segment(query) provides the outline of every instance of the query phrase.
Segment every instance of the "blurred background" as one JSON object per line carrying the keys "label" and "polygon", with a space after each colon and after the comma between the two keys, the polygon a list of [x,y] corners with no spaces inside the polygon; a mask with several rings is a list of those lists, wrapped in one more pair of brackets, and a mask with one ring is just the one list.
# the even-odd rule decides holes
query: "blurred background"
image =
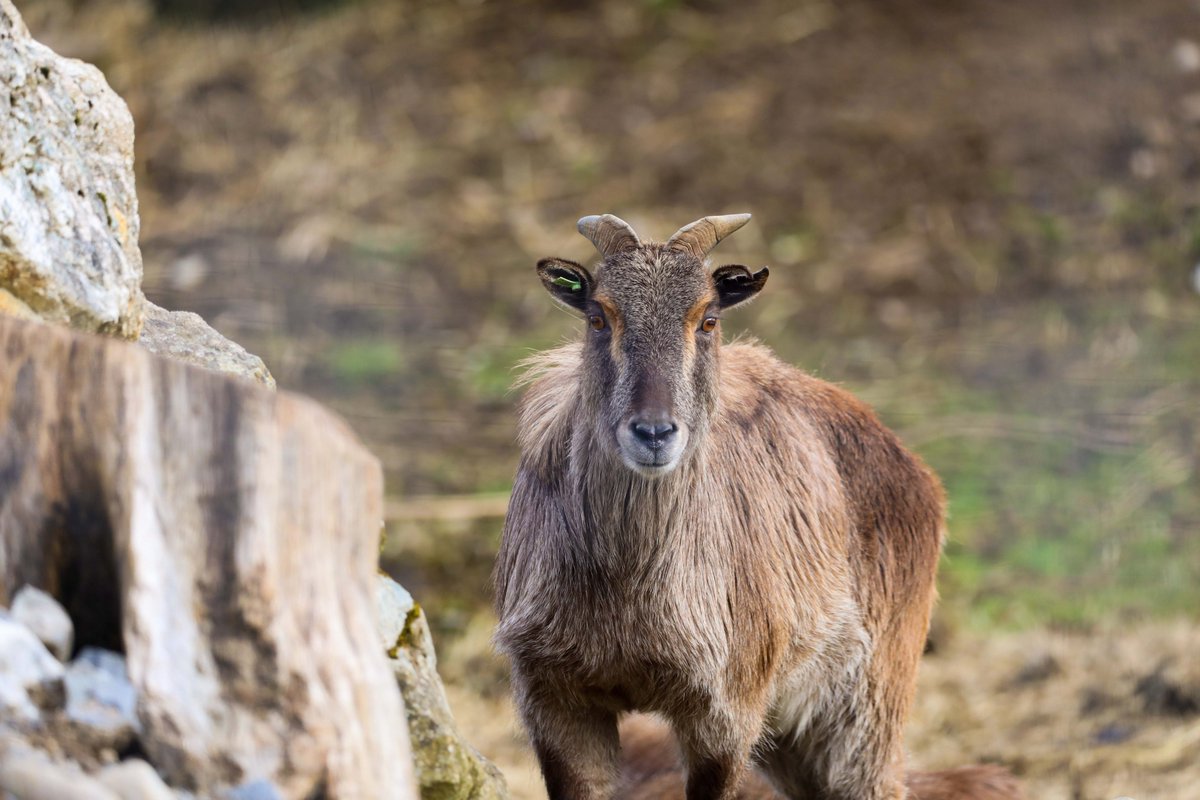
{"label": "blurred background", "polygon": [[592,261],[595,251],[573,228],[580,215],[612,211],[655,239],[704,214],[752,211],[755,220],[716,252],[717,263],[771,264],[772,280],[760,300],[726,324],[762,339],[787,359],[862,396],[941,474],[950,495],[950,535],[940,577],[941,599],[910,736],[914,762],[928,766],[998,760],[1027,777],[1033,798],[1193,797],[1200,777],[1200,4],[1190,0],[861,0],[417,2],[374,0],[16,0],[35,38],[100,67],[135,115],[146,295],[166,308],[193,310],[267,362],[282,388],[310,393],[345,416],[384,463],[390,499],[384,565],[414,592],[435,626],[443,669],[464,734],[504,768],[517,797],[544,797],[508,701],[504,665],[490,653],[489,572],[515,462],[513,368],[531,353],[577,335],[583,325],[553,307],[531,269],[545,255]]}

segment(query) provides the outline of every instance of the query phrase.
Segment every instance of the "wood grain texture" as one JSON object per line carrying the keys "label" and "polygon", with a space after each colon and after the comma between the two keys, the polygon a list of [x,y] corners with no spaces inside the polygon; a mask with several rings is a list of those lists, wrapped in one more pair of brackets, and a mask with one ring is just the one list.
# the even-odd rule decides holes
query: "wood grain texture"
{"label": "wood grain texture", "polygon": [[308,399],[268,390],[148,354],[131,345],[0,316],[0,604],[28,582],[62,600],[77,625],[77,646],[98,645],[125,651],[145,730],[144,748],[171,783],[208,795],[255,778],[270,778],[290,797],[389,798],[416,797],[402,700],[377,639],[373,593],[382,511],[382,479],[379,464],[341,421]]}

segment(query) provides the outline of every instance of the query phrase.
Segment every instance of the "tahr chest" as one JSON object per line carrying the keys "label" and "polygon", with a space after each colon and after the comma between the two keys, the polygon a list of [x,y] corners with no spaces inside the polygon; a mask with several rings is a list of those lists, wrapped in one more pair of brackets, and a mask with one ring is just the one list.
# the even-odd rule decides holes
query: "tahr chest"
{"label": "tahr chest", "polygon": [[549,602],[538,613],[502,623],[501,642],[513,656],[540,670],[551,670],[573,683],[612,689],[634,695],[644,686],[658,686],[690,676],[710,675],[721,671],[730,649],[723,614],[728,612],[726,602],[712,594],[696,596],[688,581],[675,580],[671,570],[663,568],[655,575],[631,569],[620,575],[598,570],[590,576],[586,588],[546,597]]}

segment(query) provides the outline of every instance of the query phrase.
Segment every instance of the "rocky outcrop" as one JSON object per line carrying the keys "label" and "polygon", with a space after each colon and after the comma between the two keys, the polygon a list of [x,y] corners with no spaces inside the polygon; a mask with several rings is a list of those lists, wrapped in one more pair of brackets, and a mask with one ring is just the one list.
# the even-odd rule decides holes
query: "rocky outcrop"
{"label": "rocky outcrop", "polygon": [[[0,563],[0,604],[7,606],[20,588],[33,585],[62,601],[74,624],[76,647],[123,652],[136,699],[138,745],[170,785],[211,797],[262,781],[284,798],[407,798],[416,796],[403,703],[377,634],[374,590],[382,503],[381,467],[343,423],[306,398],[263,391],[250,384],[151,355],[138,347],[0,316]],[[95,655],[86,659],[96,692],[77,705],[91,731],[109,731],[116,750],[131,732],[107,711],[120,711],[129,699],[96,672],[115,678],[112,661]],[[54,693],[55,679],[44,645],[29,633],[25,644],[41,649],[15,703],[26,712]],[[68,713],[75,699],[67,670],[65,700]]]}
{"label": "rocky outcrop", "polygon": [[179,311],[168,311],[147,301],[144,326],[139,344],[154,353],[210,370],[246,377],[270,388],[275,388],[275,381],[262,359],[222,336],[212,328],[197,314]]}
{"label": "rocky outcrop", "polygon": [[4,108],[4,123],[0,128],[0,287],[43,319],[134,340],[141,331],[143,314],[142,265],[138,242],[139,219],[133,175],[133,122],[125,103],[113,92],[98,69],[80,61],[63,58],[32,39],[10,0],[0,0],[0,102]]}
{"label": "rocky outcrop", "polygon": [[437,660],[429,627],[423,611],[403,587],[387,576],[380,574],[376,585],[380,637],[404,697],[409,731],[413,747],[416,771],[423,800],[501,800],[507,797],[506,785],[499,771],[459,735],[437,669]]}
{"label": "rocky outcrop", "polygon": [[211,370],[237,375],[274,388],[274,380],[261,359],[220,335],[195,314],[167,311],[147,302],[141,291],[142,263],[138,245],[139,221],[133,169],[134,127],[128,109],[94,66],[62,57],[32,39],[11,0],[0,0],[0,102],[5,109],[4,125],[0,126],[0,314],[44,321],[135,340],[153,352]]}

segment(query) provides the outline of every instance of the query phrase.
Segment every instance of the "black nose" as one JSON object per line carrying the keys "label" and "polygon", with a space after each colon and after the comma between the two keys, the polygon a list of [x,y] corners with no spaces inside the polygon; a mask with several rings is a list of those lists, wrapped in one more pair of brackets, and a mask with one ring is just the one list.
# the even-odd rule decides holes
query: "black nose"
{"label": "black nose", "polygon": [[678,426],[672,422],[652,422],[636,420],[630,424],[636,438],[645,445],[653,449],[661,448],[673,437],[678,430]]}

